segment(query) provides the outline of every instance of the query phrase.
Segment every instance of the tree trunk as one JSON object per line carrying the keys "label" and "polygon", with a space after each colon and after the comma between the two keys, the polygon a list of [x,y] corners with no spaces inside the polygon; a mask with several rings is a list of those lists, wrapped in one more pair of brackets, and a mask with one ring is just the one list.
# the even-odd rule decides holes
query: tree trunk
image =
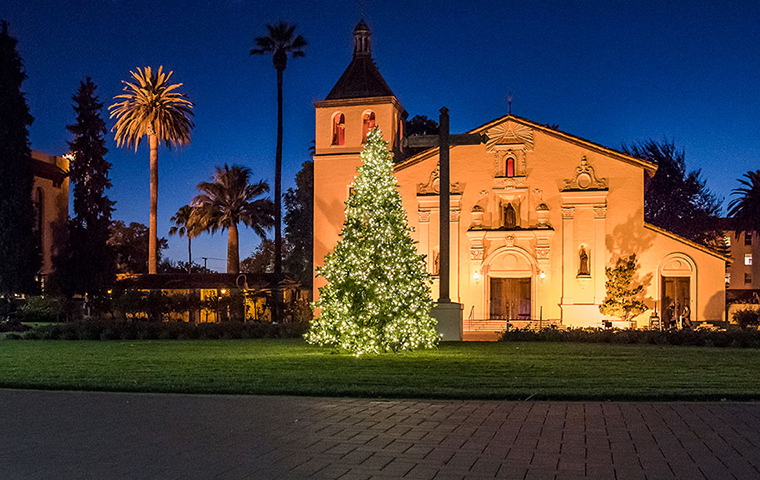
{"label": "tree trunk", "polygon": [[239,274],[239,245],[238,228],[236,223],[232,223],[229,228],[228,233],[227,274]]}
{"label": "tree trunk", "polygon": [[192,273],[192,255],[191,242],[191,238],[188,234],[188,259],[189,257],[188,266],[188,273]]}
{"label": "tree trunk", "polygon": [[273,320],[277,322],[281,321],[281,303],[279,287],[282,273],[282,238],[281,225],[282,221],[281,190],[282,160],[283,128],[283,69],[277,69],[277,100],[278,104],[277,119],[277,141],[275,163],[275,244],[274,273],[275,288],[274,289],[274,310]]}
{"label": "tree trunk", "polygon": [[158,161],[157,154],[158,140],[156,136],[149,134],[150,158],[150,208],[149,231],[148,262],[148,274],[157,274],[158,241],[157,243],[157,207],[158,185]]}

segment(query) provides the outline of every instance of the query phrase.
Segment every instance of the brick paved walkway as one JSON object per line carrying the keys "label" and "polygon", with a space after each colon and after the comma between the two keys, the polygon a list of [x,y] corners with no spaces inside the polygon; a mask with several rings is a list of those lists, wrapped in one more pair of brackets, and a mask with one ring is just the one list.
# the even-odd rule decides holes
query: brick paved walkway
{"label": "brick paved walkway", "polygon": [[280,397],[162,395],[0,390],[0,479],[92,478],[97,479],[142,478],[379,479],[484,479],[489,478],[548,479],[596,478],[601,479],[675,478],[692,479],[760,479],[760,403],[610,403],[377,400]]}

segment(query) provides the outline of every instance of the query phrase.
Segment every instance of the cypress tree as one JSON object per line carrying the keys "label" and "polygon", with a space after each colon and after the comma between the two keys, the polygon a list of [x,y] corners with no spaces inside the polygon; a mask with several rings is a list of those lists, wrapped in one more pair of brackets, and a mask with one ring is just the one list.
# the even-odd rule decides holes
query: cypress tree
{"label": "cypress tree", "polygon": [[35,276],[40,266],[39,241],[33,230],[35,214],[32,201],[33,176],[28,128],[34,122],[20,87],[25,78],[22,60],[16,48],[17,40],[9,35],[7,22],[0,23],[0,294],[5,295],[13,293],[30,293],[36,290]]}
{"label": "cypress tree", "polygon": [[79,86],[77,93],[72,96],[74,110],[76,114],[76,122],[66,127],[75,137],[69,144],[72,156],[69,171],[70,179],[73,184],[74,205],[74,217],[70,220],[68,246],[59,259],[58,275],[61,289],[67,294],[80,293],[98,294],[106,290],[112,283],[115,272],[114,256],[108,244],[110,223],[114,203],[105,194],[105,190],[112,186],[108,175],[111,165],[104,157],[108,150],[105,146],[106,125],[101,116],[103,104],[98,101],[95,85],[88,76]]}

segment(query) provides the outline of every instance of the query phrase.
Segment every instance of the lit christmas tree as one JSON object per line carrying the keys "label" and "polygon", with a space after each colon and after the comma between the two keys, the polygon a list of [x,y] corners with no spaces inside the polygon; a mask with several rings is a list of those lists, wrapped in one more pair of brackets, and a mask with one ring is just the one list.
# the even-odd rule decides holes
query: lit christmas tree
{"label": "lit christmas tree", "polygon": [[366,145],[361,155],[363,162],[351,187],[351,192],[346,204],[346,218],[336,248],[325,257],[325,267],[318,269],[318,275],[325,278],[329,284],[320,288],[320,299],[313,305],[321,310],[319,318],[314,320],[306,338],[309,343],[339,347],[357,355],[435,347],[438,338],[430,312],[432,302],[430,291],[431,279],[426,270],[424,256],[419,254],[411,237],[406,213],[402,207],[397,180],[393,173],[392,155],[379,129],[375,128],[368,136]]}

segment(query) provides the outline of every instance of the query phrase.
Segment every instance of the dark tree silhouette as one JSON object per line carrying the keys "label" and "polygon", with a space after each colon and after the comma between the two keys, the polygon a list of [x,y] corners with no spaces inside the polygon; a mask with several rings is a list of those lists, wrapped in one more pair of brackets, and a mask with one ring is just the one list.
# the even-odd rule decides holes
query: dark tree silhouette
{"label": "dark tree silhouette", "polygon": [[174,224],[169,230],[169,236],[177,234],[181,237],[186,236],[188,241],[188,253],[187,272],[192,273],[193,264],[192,257],[192,239],[201,233],[200,229],[192,222],[192,215],[193,209],[190,205],[185,205],[180,207],[175,215],[171,217],[170,221]]}
{"label": "dark tree silhouette", "polygon": [[296,174],[295,181],[296,187],[288,189],[284,196],[284,200],[286,212],[285,217],[285,235],[288,253],[285,258],[285,271],[295,280],[305,287],[311,288],[313,284],[313,191],[314,185],[313,162],[307,161],[302,164],[302,169]]}
{"label": "dark tree silhouette", "polygon": [[104,157],[108,150],[105,146],[106,127],[101,115],[103,104],[98,101],[95,85],[89,77],[80,83],[77,93],[72,96],[74,110],[76,114],[76,122],[66,127],[75,137],[69,144],[72,156],[69,167],[69,174],[73,187],[73,197],[74,216],[69,223],[69,234],[66,246],[56,260],[58,266],[56,274],[58,287],[66,294],[100,294],[106,291],[114,281],[115,263],[113,252],[108,245],[109,231],[114,202],[105,195],[105,190],[112,186],[108,176],[111,165]]}
{"label": "dark tree silhouette", "polygon": [[718,251],[725,252],[725,245],[720,217],[721,213],[721,200],[710,192],[701,176],[700,169],[687,172],[684,151],[677,149],[672,141],[665,140],[661,142],[649,141],[622,147],[623,152],[633,156],[656,164],[659,168],[653,178],[647,178],[645,182],[644,217],[647,222]]}
{"label": "dark tree silhouette", "polygon": [[261,181],[253,184],[249,182],[251,171],[247,168],[235,165],[229,166],[225,164],[222,168],[217,167],[211,182],[198,183],[197,188],[201,193],[192,200],[193,211],[190,220],[191,224],[196,225],[198,229],[214,233],[218,230],[228,230],[227,273],[237,274],[240,270],[238,224],[242,223],[251,228],[263,239],[266,237],[266,230],[272,226],[272,202],[267,198],[257,198],[269,191],[268,183]]}
{"label": "dark tree silhouette", "polygon": [[26,77],[21,59],[16,48],[17,40],[9,35],[7,22],[0,23],[0,161],[0,226],[0,295],[4,296],[13,293],[30,293],[36,290],[35,276],[40,266],[39,241],[34,232],[34,220],[35,214],[32,202],[33,174],[28,128],[34,122],[20,86]]}
{"label": "dark tree silhouette", "polygon": [[[282,165],[283,119],[283,73],[286,68],[288,53],[294,58],[305,56],[303,50],[307,44],[306,40],[300,35],[295,35],[296,25],[291,25],[281,21],[276,25],[267,25],[268,35],[255,38],[257,48],[250,50],[250,55],[273,55],[273,65],[277,73],[277,135],[275,161],[275,190],[274,194],[275,224],[275,259],[274,261],[276,286],[280,282],[282,274],[282,191],[281,187]],[[280,295],[278,291],[274,306],[273,321],[281,321]]]}
{"label": "dark tree silhouette", "polygon": [[[110,226],[109,232],[110,234],[108,244],[113,250],[115,256],[117,273],[128,274],[144,274],[148,272],[149,228],[143,224],[134,221],[127,226],[123,221],[113,221]],[[157,262],[161,264],[162,251],[168,249],[168,241],[162,237],[157,240]]]}
{"label": "dark tree silhouette", "polygon": [[729,215],[732,219],[734,231],[737,237],[742,233],[746,233],[751,232],[760,233],[760,170],[748,172],[743,176],[747,178],[738,180],[742,186],[732,190],[732,196],[735,196],[729,204]]}

